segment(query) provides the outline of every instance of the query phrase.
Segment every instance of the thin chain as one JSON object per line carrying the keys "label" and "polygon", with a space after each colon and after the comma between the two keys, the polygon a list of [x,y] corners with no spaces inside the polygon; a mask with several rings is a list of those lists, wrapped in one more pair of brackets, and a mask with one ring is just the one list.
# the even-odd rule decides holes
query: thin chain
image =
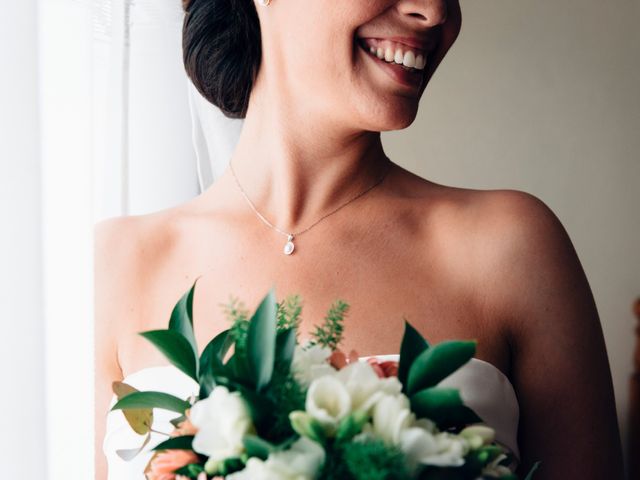
{"label": "thin chain", "polygon": [[325,218],[335,213],[339,210],[379,185],[384,180],[391,168],[391,162],[388,163],[388,167],[378,181],[368,188],[327,214],[323,216],[311,225],[304,229],[296,233],[291,233],[283,231],[269,222],[257,209],[240,184],[231,162],[229,162],[229,166],[236,182],[242,194],[253,210],[263,222],[273,229],[286,236],[297,236],[309,230]]}

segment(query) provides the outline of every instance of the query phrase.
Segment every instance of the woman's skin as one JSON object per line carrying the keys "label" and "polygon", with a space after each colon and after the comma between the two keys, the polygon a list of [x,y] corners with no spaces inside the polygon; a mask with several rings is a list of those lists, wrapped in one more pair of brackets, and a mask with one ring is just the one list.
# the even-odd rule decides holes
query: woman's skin
{"label": "woman's skin", "polygon": [[[345,324],[344,350],[356,349],[360,355],[398,353],[405,317],[433,344],[448,339],[478,339],[476,358],[490,362],[511,379],[520,404],[519,443],[522,456],[519,474],[523,476],[537,459],[543,462],[534,479],[622,479],[622,459],[611,376],[598,313],[585,274],[568,235],[554,213],[537,197],[517,190],[474,190],[441,185],[417,176],[394,163],[383,183],[299,236],[293,256],[281,253],[286,238],[260,221],[240,193],[229,170],[201,195],[179,206],[151,214],[107,219],[96,226],[96,479],[106,479],[106,467],[101,448],[112,382],[145,367],[167,363],[137,332],[166,327],[172,306],[200,275],[194,301],[195,332],[201,349],[213,335],[230,326],[221,307],[236,295],[252,312],[272,285],[279,300],[292,293],[300,293],[304,301],[301,337],[304,341],[335,299],[342,298],[351,305]],[[239,142],[231,160],[241,184],[262,214],[282,230],[298,232],[373,184],[387,166],[379,132],[406,128],[414,121],[426,82],[454,42],[461,28],[460,8],[456,0],[352,0],[341,2],[303,2],[296,0],[273,0],[269,7],[257,5],[263,38],[263,59]],[[415,36],[439,43],[427,66],[424,84],[416,90],[402,86],[380,69],[355,42],[355,37],[380,37]]]}

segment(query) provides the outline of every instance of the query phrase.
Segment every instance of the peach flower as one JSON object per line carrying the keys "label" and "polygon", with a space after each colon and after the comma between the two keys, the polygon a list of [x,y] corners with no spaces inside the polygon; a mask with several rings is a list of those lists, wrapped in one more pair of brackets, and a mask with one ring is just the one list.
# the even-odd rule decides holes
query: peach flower
{"label": "peach flower", "polygon": [[376,358],[371,358],[371,357],[366,360],[372,367],[376,373],[380,378],[384,378],[388,377],[397,376],[398,372],[398,362],[389,360],[381,362]]}
{"label": "peach flower", "polygon": [[184,450],[170,449],[160,451],[154,454],[145,472],[147,480],[175,480],[180,477],[175,475],[174,471],[189,464],[198,462],[198,456],[192,451]]}
{"label": "peach flower", "polygon": [[186,419],[180,423],[179,423],[177,428],[171,433],[171,437],[183,436],[194,435],[197,433],[198,429],[191,423],[190,416],[190,409],[185,412]]}
{"label": "peach flower", "polygon": [[358,361],[359,356],[355,350],[351,350],[348,357],[341,350],[335,349],[328,358],[330,365],[339,370],[343,368],[350,363]]}

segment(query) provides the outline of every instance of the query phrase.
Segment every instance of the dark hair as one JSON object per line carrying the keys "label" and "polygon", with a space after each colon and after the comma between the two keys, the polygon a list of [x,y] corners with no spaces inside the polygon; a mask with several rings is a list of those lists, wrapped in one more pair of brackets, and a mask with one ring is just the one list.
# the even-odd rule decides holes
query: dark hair
{"label": "dark hair", "polygon": [[210,102],[218,107],[228,118],[245,118],[251,90],[258,72],[261,59],[261,42],[259,21],[255,5],[252,0],[181,0],[185,13],[182,32],[183,61],[187,74],[199,92]]}

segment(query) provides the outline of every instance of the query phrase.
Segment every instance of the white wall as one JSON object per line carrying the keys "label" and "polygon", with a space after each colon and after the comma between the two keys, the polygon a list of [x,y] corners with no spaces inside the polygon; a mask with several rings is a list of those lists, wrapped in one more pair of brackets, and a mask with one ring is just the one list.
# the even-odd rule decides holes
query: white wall
{"label": "white wall", "polygon": [[5,2],[0,20],[0,137],[0,302],[2,306],[2,344],[0,348],[0,377],[2,381],[2,394],[0,398],[0,411],[3,415],[0,439],[0,462],[3,478],[44,479],[47,465],[46,432],[44,393],[44,343],[41,237],[41,213],[38,112],[36,10],[36,0],[23,0],[19,2]]}
{"label": "white wall", "polygon": [[428,87],[415,123],[404,131],[382,134],[388,156],[424,177],[449,185],[485,189],[511,188],[527,191],[541,198],[560,218],[572,239],[592,287],[601,318],[613,374],[622,437],[627,438],[628,381],[631,370],[635,323],[630,307],[640,291],[640,2],[636,0],[592,0],[462,1],[463,23],[461,35]]}

